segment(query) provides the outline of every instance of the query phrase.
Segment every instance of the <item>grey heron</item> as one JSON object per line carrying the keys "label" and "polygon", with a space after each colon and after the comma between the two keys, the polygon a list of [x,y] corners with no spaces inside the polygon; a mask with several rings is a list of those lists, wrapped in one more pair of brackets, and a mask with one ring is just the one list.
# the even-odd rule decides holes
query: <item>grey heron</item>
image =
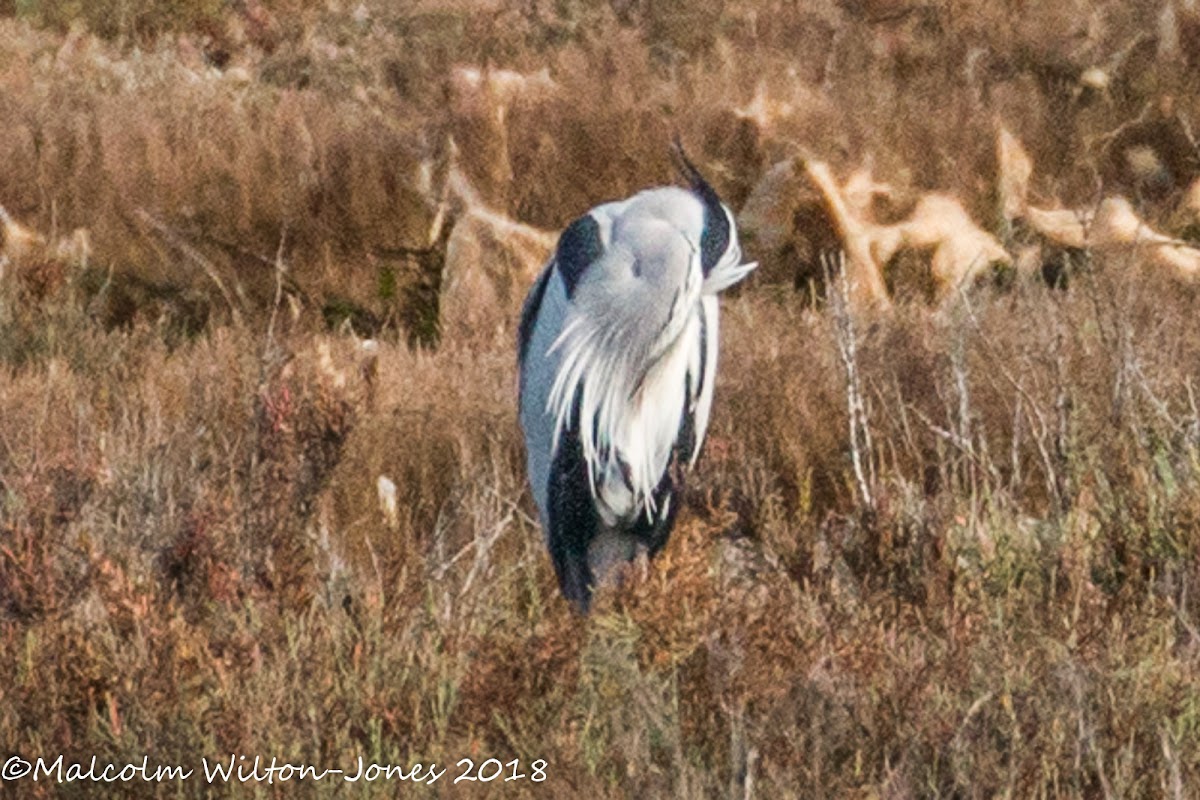
{"label": "grey heron", "polygon": [[673,153],[688,187],[662,187],[645,190],[625,200],[600,204],[568,225],[524,302],[519,328],[519,403],[530,483],[546,541],[563,594],[586,614],[593,591],[615,566],[643,555],[653,557],[666,543],[676,516],[681,467],[694,465],[704,439],[712,403],[718,347],[718,294],[747,276],[757,264],[743,264],[733,215],[676,142]]}

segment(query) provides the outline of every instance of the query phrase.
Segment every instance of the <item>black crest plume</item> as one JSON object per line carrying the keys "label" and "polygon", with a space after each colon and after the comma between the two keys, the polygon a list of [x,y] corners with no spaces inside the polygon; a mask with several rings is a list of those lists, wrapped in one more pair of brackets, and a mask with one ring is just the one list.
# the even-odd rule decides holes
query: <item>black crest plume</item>
{"label": "black crest plume", "polygon": [[688,157],[678,134],[672,140],[671,154],[677,168],[693,193],[699,197],[705,207],[705,217],[701,243],[701,264],[705,277],[717,265],[730,245],[730,222],[723,205],[716,192]]}

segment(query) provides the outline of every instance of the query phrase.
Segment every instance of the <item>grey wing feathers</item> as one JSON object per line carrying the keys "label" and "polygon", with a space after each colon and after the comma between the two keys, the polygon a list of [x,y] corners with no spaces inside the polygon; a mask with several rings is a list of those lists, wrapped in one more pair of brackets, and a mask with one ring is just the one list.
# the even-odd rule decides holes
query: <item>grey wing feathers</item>
{"label": "grey wing feathers", "polygon": [[672,187],[643,192],[628,200],[598,206],[565,228],[552,259],[529,292],[519,329],[520,417],[525,433],[530,482],[563,594],[586,611],[595,569],[605,570],[605,553],[624,552],[636,542],[653,554],[666,542],[677,508],[674,464],[693,464],[701,451],[711,411],[717,357],[718,311],[716,292],[744,276],[755,265],[742,265],[732,218],[710,189],[699,194]]}

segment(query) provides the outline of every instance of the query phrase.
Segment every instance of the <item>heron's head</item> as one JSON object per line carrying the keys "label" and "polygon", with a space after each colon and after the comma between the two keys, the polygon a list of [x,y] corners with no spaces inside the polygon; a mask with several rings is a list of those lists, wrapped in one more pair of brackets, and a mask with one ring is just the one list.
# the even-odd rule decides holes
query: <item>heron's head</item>
{"label": "heron's head", "polygon": [[733,214],[687,155],[680,140],[677,136],[673,142],[672,151],[677,167],[692,193],[700,200],[704,209],[703,229],[700,240],[701,264],[707,290],[714,293],[729,287],[746,276],[757,264],[741,264],[742,255]]}

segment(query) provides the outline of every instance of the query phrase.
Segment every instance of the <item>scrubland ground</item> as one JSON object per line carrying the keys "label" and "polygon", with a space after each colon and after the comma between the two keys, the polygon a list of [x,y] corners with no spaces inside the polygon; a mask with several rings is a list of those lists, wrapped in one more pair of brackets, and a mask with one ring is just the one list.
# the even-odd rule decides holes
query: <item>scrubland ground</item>
{"label": "scrubland ground", "polygon": [[[884,313],[851,315],[796,277],[788,254],[762,253],[763,270],[723,304],[721,371],[711,432],[672,541],[648,572],[580,619],[559,596],[524,481],[511,332],[451,342],[439,338],[439,191],[453,135],[460,167],[494,209],[552,231],[594,203],[671,179],[666,143],[676,129],[735,209],[775,161],[817,155],[843,171],[871,159],[877,174],[911,192],[950,191],[1008,247],[1021,238],[996,209],[995,123],[1016,130],[1034,156],[1038,194],[1080,207],[1119,190],[1162,230],[1187,239],[1186,151],[1147,171],[1110,145],[1138,124],[1200,120],[1195,12],[1184,2],[679,3],[415,4],[178,0],[165,4],[0,3],[0,204],[51,243],[85,227],[87,246],[11,257],[0,285],[0,756],[186,766],[235,754],[354,770],[357,761],[451,766],[430,795],[543,797],[1194,797],[1200,790],[1200,326],[1195,285],[1147,266],[1138,253],[1061,252],[1065,289],[1025,275],[973,289],[934,309],[916,291]],[[206,784],[199,775],[167,784],[7,783],[12,796],[395,796],[396,781]],[[464,64],[548,74],[541,89],[509,98],[455,87],[451,70]],[[462,758],[545,761],[545,779],[450,784]],[[394,484],[394,503],[381,502],[380,477]]]}

